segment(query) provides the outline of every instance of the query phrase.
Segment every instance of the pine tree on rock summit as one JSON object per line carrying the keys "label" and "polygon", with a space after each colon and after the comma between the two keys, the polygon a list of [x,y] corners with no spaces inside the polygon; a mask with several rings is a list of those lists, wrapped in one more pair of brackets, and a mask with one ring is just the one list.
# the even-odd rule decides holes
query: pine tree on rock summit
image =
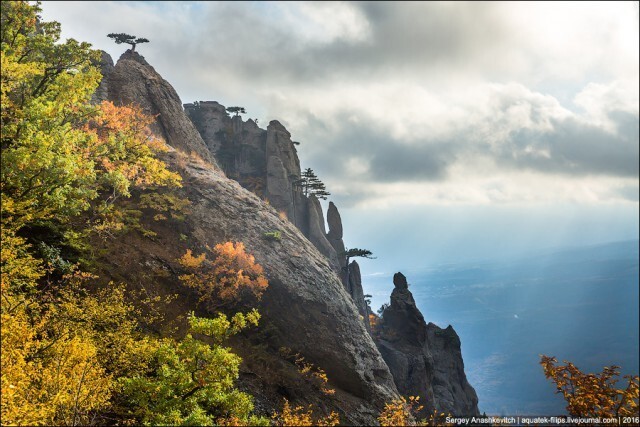
{"label": "pine tree on rock summit", "polygon": [[112,38],[116,44],[120,44],[124,43],[128,44],[132,46],[131,51],[134,52],[137,44],[143,43],[147,43],[150,41],[145,38],[136,38],[136,36],[131,35],[124,33],[111,33],[106,36]]}

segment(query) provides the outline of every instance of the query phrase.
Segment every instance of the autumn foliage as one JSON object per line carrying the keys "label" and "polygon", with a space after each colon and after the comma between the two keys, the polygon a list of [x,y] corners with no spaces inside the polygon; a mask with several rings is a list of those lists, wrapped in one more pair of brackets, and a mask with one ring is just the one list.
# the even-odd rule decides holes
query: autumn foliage
{"label": "autumn foliage", "polygon": [[279,350],[280,355],[286,359],[294,363],[298,369],[299,373],[313,384],[321,392],[326,395],[335,395],[335,390],[329,386],[329,380],[325,371],[320,367],[316,366],[312,363],[307,361],[299,352],[295,353],[289,348],[285,347],[281,347]]}
{"label": "autumn foliage", "polygon": [[565,365],[557,365],[557,358],[541,355],[541,362],[546,378],[550,379],[556,384],[557,392],[563,395],[567,403],[566,409],[571,416],[582,417],[601,417],[638,416],[639,389],[640,381],[639,376],[632,376],[628,375],[623,377],[627,383],[625,388],[617,388],[620,372],[617,366],[605,367],[600,374],[583,373],[571,362],[564,361]]}
{"label": "autumn foliage", "polygon": [[301,406],[292,407],[285,398],[282,411],[279,413],[274,414],[272,418],[276,426],[335,426],[339,424],[339,417],[337,413],[332,412],[326,417],[314,417],[312,407],[305,408]]}
{"label": "autumn foliage", "polygon": [[411,396],[410,395],[409,400],[403,397],[396,399],[389,403],[386,403],[383,412],[379,415],[378,420],[381,426],[415,425],[414,413],[415,414],[424,408],[419,403],[419,397]]}
{"label": "autumn foliage", "polygon": [[248,306],[252,306],[259,301],[268,286],[268,282],[264,275],[263,268],[255,262],[254,257],[246,252],[243,242],[227,242],[216,245],[210,252],[211,259],[207,259],[207,255],[203,253],[195,257],[189,249],[179,260],[180,264],[191,273],[181,275],[180,278],[184,284],[197,290],[200,295],[200,300],[210,312],[219,311],[222,307],[236,309]]}
{"label": "autumn foliage", "polygon": [[[157,155],[167,150],[163,142],[153,136],[148,126],[154,121],[135,106],[117,106],[108,102],[96,105],[90,101],[102,76],[95,65],[101,56],[89,44],[72,40],[60,41],[60,23],[41,20],[39,2],[1,1],[1,181],[1,308],[1,425],[189,424],[193,425],[238,423],[264,426],[269,420],[252,416],[252,397],[234,387],[241,359],[223,345],[223,340],[258,321],[259,315],[254,311],[209,319],[190,316],[190,333],[209,336],[207,343],[188,334],[184,339],[161,338],[142,328],[150,323],[124,284],[108,284],[69,258],[73,255],[80,259],[91,249],[89,237],[94,233],[104,237],[126,232],[132,213],[142,209],[159,212],[153,219],[180,219],[189,204],[170,192],[180,186],[180,176],[169,170]],[[240,269],[235,271],[240,286],[259,269],[249,257],[223,251]],[[130,197],[134,190],[152,190],[146,197]],[[130,199],[129,206],[123,206],[123,199]]]}
{"label": "autumn foliage", "polygon": [[409,396],[409,398],[402,397],[393,400],[385,405],[383,412],[379,415],[378,420],[381,426],[430,426],[434,425],[443,426],[453,425],[445,421],[449,415],[435,410],[426,418],[419,419],[418,415],[424,408],[420,403],[420,396]]}

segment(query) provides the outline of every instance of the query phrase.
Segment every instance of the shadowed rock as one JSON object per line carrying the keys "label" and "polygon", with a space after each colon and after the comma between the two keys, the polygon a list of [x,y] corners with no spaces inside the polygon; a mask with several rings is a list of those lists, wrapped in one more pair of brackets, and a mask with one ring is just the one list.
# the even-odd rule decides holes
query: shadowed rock
{"label": "shadowed rock", "polygon": [[478,399],[475,391],[467,381],[461,353],[459,337],[450,325],[444,330],[432,323],[427,324],[417,307],[408,286],[406,278],[402,273],[395,273],[393,280],[394,286],[389,305],[383,313],[383,318],[376,337],[376,343],[392,374],[396,385],[401,394],[407,396],[420,396],[425,407],[423,416],[435,410],[453,415],[478,415]]}

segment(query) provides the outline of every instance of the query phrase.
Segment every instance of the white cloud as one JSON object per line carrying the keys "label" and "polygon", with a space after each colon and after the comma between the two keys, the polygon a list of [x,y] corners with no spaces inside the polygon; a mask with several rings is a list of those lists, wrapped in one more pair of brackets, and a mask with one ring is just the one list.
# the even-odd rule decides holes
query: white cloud
{"label": "white cloud", "polygon": [[299,150],[304,166],[314,167],[338,199],[362,206],[385,206],[397,203],[422,204],[498,204],[572,202],[583,203],[635,203],[633,195],[638,186],[638,8],[632,3],[513,2],[509,3],[355,2],[232,2],[43,2],[46,19],[61,20],[64,36],[87,40],[117,56],[124,49],[105,38],[108,32],[129,32],[152,40],[139,50],[178,91],[185,101],[211,99],[245,106],[263,124],[276,117],[286,125],[295,139],[303,142]]}

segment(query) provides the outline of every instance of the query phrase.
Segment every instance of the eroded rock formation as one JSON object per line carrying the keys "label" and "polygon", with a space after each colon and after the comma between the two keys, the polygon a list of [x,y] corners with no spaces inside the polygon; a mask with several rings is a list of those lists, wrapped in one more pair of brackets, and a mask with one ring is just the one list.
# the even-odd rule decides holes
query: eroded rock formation
{"label": "eroded rock formation", "polygon": [[147,63],[143,57],[137,53],[127,50],[120,58],[116,66],[103,77],[104,87],[108,92],[108,99],[117,104],[122,105],[137,104],[148,114],[158,116],[153,128],[154,132],[161,137],[171,146],[187,153],[193,152],[209,163],[216,164],[214,160],[196,128],[184,113],[180,99],[173,87],[157,73],[153,67]]}
{"label": "eroded rock formation", "polygon": [[393,281],[395,287],[392,292],[389,305],[384,311],[382,320],[376,334],[376,343],[394,378],[395,383],[400,393],[406,396],[420,396],[425,408],[425,413],[430,413],[434,410],[454,415],[478,415],[478,399],[475,391],[467,381],[462,358],[459,337],[450,325],[444,330],[432,323],[427,324],[416,305],[405,276],[401,273],[395,273]]}
{"label": "eroded rock formation", "polygon": [[230,117],[222,105],[214,101],[201,101],[196,103],[184,104],[185,111],[199,131],[212,155],[218,162],[228,177],[237,181],[243,186],[269,202],[280,214],[285,216],[302,231],[321,253],[327,257],[335,271],[339,272],[341,268],[337,252],[327,238],[325,231],[324,217],[320,203],[315,197],[304,195],[296,182],[301,178],[301,168],[295,145],[288,130],[277,120],[272,120],[266,129],[259,128],[255,120],[249,119],[244,122],[240,116]]}

